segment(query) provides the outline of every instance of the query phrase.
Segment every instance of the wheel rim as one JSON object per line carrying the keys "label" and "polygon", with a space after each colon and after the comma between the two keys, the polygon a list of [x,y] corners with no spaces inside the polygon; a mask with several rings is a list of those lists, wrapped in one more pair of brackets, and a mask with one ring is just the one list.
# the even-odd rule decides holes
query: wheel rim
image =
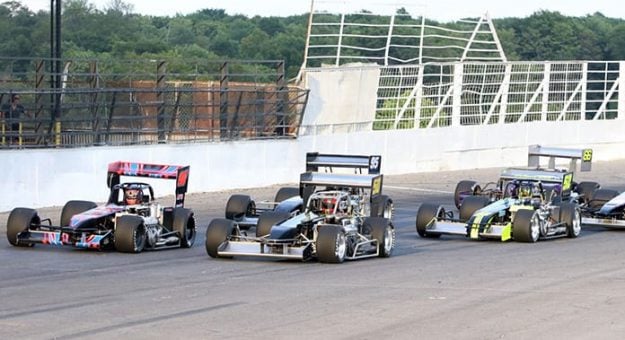
{"label": "wheel rim", "polygon": [[385,233],[384,246],[384,250],[386,254],[390,253],[391,249],[392,251],[393,243],[393,232],[391,227],[387,225]]}
{"label": "wheel rim", "polygon": [[142,250],[144,242],[146,237],[145,230],[141,227],[137,227],[136,231],[135,229],[135,233],[134,244],[135,252],[138,252]]}
{"label": "wheel rim", "polygon": [[341,260],[345,258],[346,252],[346,242],[345,235],[341,232],[339,232],[337,236],[335,251],[335,255],[337,259]]}
{"label": "wheel rim", "polygon": [[537,214],[535,213],[532,217],[530,225],[530,233],[532,241],[534,241],[538,240],[540,233],[540,222]]}
{"label": "wheel rim", "polygon": [[383,213],[383,217],[388,219],[391,220],[393,216],[393,207],[394,209],[392,202],[391,204],[387,204],[385,208]]}
{"label": "wheel rim", "polygon": [[187,227],[186,230],[185,236],[187,241],[191,241],[194,237],[195,236],[195,232],[194,228]]}
{"label": "wheel rim", "polygon": [[574,217],[572,223],[572,227],[574,235],[579,235],[581,231],[581,219],[579,211],[576,209],[575,208]]}

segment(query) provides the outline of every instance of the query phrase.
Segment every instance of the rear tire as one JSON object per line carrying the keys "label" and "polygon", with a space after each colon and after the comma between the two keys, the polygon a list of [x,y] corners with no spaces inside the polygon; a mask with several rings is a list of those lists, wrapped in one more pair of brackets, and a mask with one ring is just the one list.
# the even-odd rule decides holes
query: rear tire
{"label": "rear tire", "polygon": [[560,205],[559,217],[559,221],[566,223],[567,237],[572,238],[578,237],[581,231],[581,214],[579,208],[574,204],[565,202]]}
{"label": "rear tire", "polygon": [[462,221],[468,221],[473,215],[476,211],[488,205],[490,201],[487,197],[477,196],[469,196],[464,199],[459,209],[459,219]]}
{"label": "rear tire", "polygon": [[274,199],[274,202],[278,203],[283,201],[292,197],[298,196],[300,195],[299,188],[295,187],[281,187],[277,192]]}
{"label": "rear tire", "polygon": [[435,218],[444,216],[445,213],[443,207],[430,203],[423,203],[420,207],[417,213],[416,218],[416,229],[419,236],[425,238],[438,238],[442,235],[438,234],[431,234],[427,232],[427,225]]}
{"label": "rear tire", "polygon": [[247,216],[252,216],[255,212],[255,204],[251,197],[247,195],[232,195],[228,200],[226,205],[225,218],[230,219],[236,221],[240,220]]}
{"label": "rear tire", "polygon": [[260,215],[257,222],[256,231],[256,237],[261,237],[270,234],[272,228],[275,224],[283,221],[289,218],[290,214],[282,212],[267,211]]}
{"label": "rear tire", "polygon": [[540,224],[538,216],[536,211],[527,209],[522,209],[517,211],[514,218],[512,227],[513,231],[513,237],[515,241],[522,242],[534,243],[539,239],[540,233]]}
{"label": "rear tire", "polygon": [[62,210],[60,221],[60,226],[64,227],[69,225],[72,217],[77,214],[79,214],[97,207],[96,203],[89,201],[75,200],[71,200],[66,203]]}
{"label": "rear tire", "polygon": [[7,238],[9,243],[14,246],[23,247],[31,247],[35,245],[32,243],[22,243],[18,241],[18,234],[29,230],[31,225],[40,225],[40,219],[36,210],[27,208],[16,208],[11,211],[7,221]]}
{"label": "rear tire", "polygon": [[193,246],[196,236],[196,228],[194,216],[193,212],[189,209],[181,208],[175,208],[173,215],[173,230],[179,233],[180,243],[181,248],[189,248]]}
{"label": "rear tire", "polygon": [[372,202],[370,216],[373,217],[383,217],[392,220],[393,216],[394,207],[393,202],[387,195],[381,195],[376,197],[376,199]]}
{"label": "rear tire", "polygon": [[479,192],[481,188],[479,186],[476,181],[466,180],[461,180],[457,185],[455,189],[454,196],[454,202],[457,209],[459,209],[461,205],[461,195],[474,195]]}
{"label": "rear tire", "polygon": [[224,258],[224,256],[219,256],[218,251],[219,247],[225,242],[226,242],[233,233],[235,229],[234,222],[230,220],[226,219],[222,219],[218,218],[211,221],[208,227],[206,232],[206,236],[205,247],[208,255],[213,258]]}
{"label": "rear tire", "polygon": [[143,219],[137,216],[127,215],[120,217],[117,221],[114,233],[116,251],[127,253],[140,253],[145,247],[147,237],[145,227],[143,224]]}
{"label": "rear tire", "polygon": [[346,237],[341,227],[330,225],[325,225],[320,227],[316,242],[317,255],[320,262],[329,263],[341,263],[345,260],[347,248],[346,243]]}
{"label": "rear tire", "polygon": [[371,217],[365,219],[363,225],[363,229],[367,229],[371,230],[371,237],[378,240],[378,257],[390,257],[395,246],[396,235],[395,230],[390,220],[384,217]]}

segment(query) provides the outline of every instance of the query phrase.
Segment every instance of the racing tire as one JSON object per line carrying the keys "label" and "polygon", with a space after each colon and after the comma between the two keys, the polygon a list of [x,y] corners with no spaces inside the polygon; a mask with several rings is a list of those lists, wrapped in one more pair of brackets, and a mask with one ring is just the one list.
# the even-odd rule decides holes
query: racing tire
{"label": "racing tire", "polygon": [[62,210],[60,220],[60,226],[63,227],[68,226],[72,217],[77,214],[79,214],[97,207],[96,203],[89,201],[75,200],[71,200],[66,203]]}
{"label": "racing tire", "polygon": [[7,221],[7,238],[9,243],[14,246],[23,247],[31,247],[35,245],[32,243],[23,243],[18,241],[18,234],[29,230],[32,225],[40,225],[40,219],[36,210],[27,208],[16,208],[11,211]]}
{"label": "racing tire", "polygon": [[461,180],[456,186],[454,193],[454,202],[457,209],[459,209],[461,205],[460,198],[461,193],[471,192],[471,195],[473,195],[480,192],[481,190],[480,186],[475,181],[467,180]]}
{"label": "racing tire", "polygon": [[140,253],[145,248],[147,237],[146,230],[141,217],[130,215],[124,215],[117,219],[114,233],[115,245],[117,251],[127,253]]}
{"label": "racing tire", "polygon": [[462,221],[468,221],[473,215],[476,211],[488,205],[490,202],[489,198],[481,196],[469,196],[464,199],[459,209],[459,219]]}
{"label": "racing tire", "polygon": [[395,228],[390,220],[384,217],[369,217],[364,220],[363,225],[363,229],[371,230],[371,238],[378,240],[378,257],[390,257],[395,246],[396,238]]}
{"label": "racing tire", "polygon": [[380,195],[375,198],[371,204],[371,208],[370,217],[383,217],[392,220],[393,216],[394,208],[393,201],[386,195]]}
{"label": "racing tire", "polygon": [[233,221],[226,219],[217,218],[212,220],[209,225],[206,232],[206,237],[205,246],[207,254],[212,258],[231,258],[226,256],[220,256],[218,253],[219,248],[222,244],[228,240],[229,236],[233,234],[235,229],[235,226]]}
{"label": "racing tire", "polygon": [[512,231],[514,240],[520,242],[534,243],[539,240],[540,234],[540,223],[538,215],[536,211],[528,209],[521,209],[516,212],[513,220]]}
{"label": "racing tire", "polygon": [[575,192],[577,192],[580,197],[581,198],[580,203],[588,202],[592,197],[594,191],[600,188],[600,187],[599,183],[591,181],[585,181],[577,184],[575,188]]}
{"label": "racing tire", "polygon": [[346,237],[344,232],[341,227],[332,225],[324,225],[319,228],[316,244],[317,255],[319,262],[328,263],[342,263],[345,259],[347,250]]}
{"label": "racing tire", "polygon": [[435,218],[445,216],[444,208],[438,205],[430,203],[423,203],[420,207],[417,213],[416,218],[416,230],[419,236],[423,238],[440,238],[441,234],[432,234],[427,232],[427,225]]}
{"label": "racing tire", "polygon": [[600,209],[602,206],[613,198],[619,195],[618,191],[610,189],[596,189],[592,194],[590,198],[587,202],[589,208],[594,209]]}
{"label": "racing tire", "polygon": [[256,228],[256,237],[261,237],[270,234],[272,228],[275,224],[283,221],[289,218],[290,214],[283,212],[266,211],[259,216]]}
{"label": "racing tire", "polygon": [[274,199],[274,202],[278,203],[283,201],[292,197],[298,196],[300,195],[299,188],[295,187],[281,187],[277,192]]}
{"label": "racing tire", "polygon": [[194,216],[193,212],[189,209],[183,208],[175,208],[173,215],[173,230],[177,232],[179,236],[180,240],[180,244],[181,248],[189,248],[193,246],[196,236],[196,228]]}
{"label": "racing tire", "polygon": [[564,202],[560,205],[559,214],[559,221],[565,223],[567,233],[567,237],[572,238],[578,237],[581,232],[581,213],[578,207],[572,203]]}
{"label": "racing tire", "polygon": [[255,211],[255,204],[251,197],[247,195],[240,195],[232,195],[228,200],[226,206],[225,214],[225,218],[237,221],[247,216],[254,215]]}

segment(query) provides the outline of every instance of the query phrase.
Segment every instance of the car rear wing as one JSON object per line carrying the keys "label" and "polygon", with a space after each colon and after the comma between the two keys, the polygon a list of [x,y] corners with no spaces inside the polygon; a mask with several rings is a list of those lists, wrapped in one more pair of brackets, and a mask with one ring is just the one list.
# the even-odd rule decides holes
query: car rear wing
{"label": "car rear wing", "polygon": [[306,154],[306,171],[313,172],[318,172],[320,168],[329,168],[331,173],[333,168],[351,168],[361,172],[365,167],[368,171],[368,174],[379,174],[381,165],[381,156],[379,155],[364,156],[360,155],[321,154],[317,152],[310,152]]}
{"label": "car rear wing", "polygon": [[383,175],[379,174],[342,174],[332,173],[306,172],[300,175],[300,194],[306,202],[308,195],[309,197],[315,187],[320,186],[337,188],[337,190],[344,188],[357,188],[370,189],[371,192],[370,197],[371,200],[382,193],[382,189]]}
{"label": "car rear wing", "polygon": [[577,160],[581,160],[580,172],[591,171],[592,154],[593,153],[592,149],[572,149],[566,148],[546,147],[539,145],[530,145],[528,148],[528,166],[537,168],[540,167],[540,157],[549,157],[548,169],[555,169],[555,164],[556,158],[561,158],[570,159],[569,171],[575,172],[577,167]]}
{"label": "car rear wing", "polygon": [[500,176],[500,180],[509,181],[515,180],[522,181],[531,181],[540,182],[544,184],[559,185],[560,187],[562,197],[568,197],[572,188],[573,180],[573,172],[569,171],[562,171],[551,169],[522,169],[511,168],[503,170]]}
{"label": "car rear wing", "polygon": [[175,194],[176,200],[175,207],[184,207],[184,201],[188,186],[190,166],[166,165],[143,163],[118,161],[108,165],[107,180],[107,187],[112,188],[120,183],[120,176],[126,176],[147,177],[161,179],[171,179],[176,180],[176,187]]}

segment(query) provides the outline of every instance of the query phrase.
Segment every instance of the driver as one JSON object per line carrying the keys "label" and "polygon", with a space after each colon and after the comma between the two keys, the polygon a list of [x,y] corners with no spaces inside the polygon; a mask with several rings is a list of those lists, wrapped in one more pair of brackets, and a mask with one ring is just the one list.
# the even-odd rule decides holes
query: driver
{"label": "driver", "polygon": [[143,200],[143,194],[141,189],[135,186],[124,189],[124,204],[127,205],[134,205],[141,204]]}
{"label": "driver", "polygon": [[530,183],[522,183],[519,188],[518,196],[522,199],[532,198],[533,190],[532,184]]}

